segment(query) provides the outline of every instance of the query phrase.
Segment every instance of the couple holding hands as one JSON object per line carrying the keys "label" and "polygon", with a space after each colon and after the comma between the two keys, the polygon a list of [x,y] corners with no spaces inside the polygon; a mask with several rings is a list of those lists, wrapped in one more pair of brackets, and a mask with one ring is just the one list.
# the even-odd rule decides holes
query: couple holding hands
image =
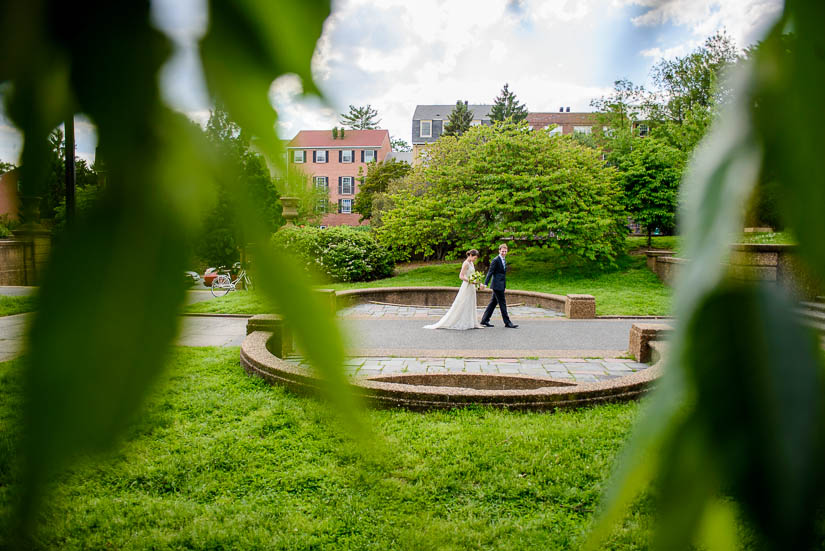
{"label": "couple holding hands", "polygon": [[[499,249],[499,255],[493,259],[483,284],[479,273],[475,271],[474,263],[480,254],[474,248],[467,252],[467,258],[463,263],[459,274],[462,284],[452,306],[438,322],[424,327],[426,329],[446,329],[463,330],[494,326],[488,322],[498,304],[506,328],[518,328],[510,320],[507,311],[505,295],[507,266],[505,260],[508,250],[507,244],[500,244]],[[477,307],[476,286],[485,287],[492,281],[490,288],[493,294],[490,302],[483,314],[480,323],[476,323],[476,311]]]}

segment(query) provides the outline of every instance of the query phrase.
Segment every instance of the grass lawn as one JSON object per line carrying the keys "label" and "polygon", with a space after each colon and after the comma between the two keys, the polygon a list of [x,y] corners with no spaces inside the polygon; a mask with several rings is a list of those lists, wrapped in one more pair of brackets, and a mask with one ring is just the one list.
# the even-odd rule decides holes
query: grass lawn
{"label": "grass lawn", "polygon": [[0,317],[18,314],[28,312],[33,312],[36,308],[36,297],[32,295],[26,296],[10,296],[0,295]]}
{"label": "grass lawn", "polygon": [[[603,406],[553,414],[522,413],[477,409],[422,414],[403,411],[367,411],[362,418],[371,432],[369,449],[349,438],[326,406],[315,399],[299,397],[246,375],[238,364],[238,348],[181,348],[174,351],[170,369],[127,435],[121,449],[99,463],[79,465],[59,477],[39,521],[38,547],[52,549],[125,549],[444,550],[547,550],[576,549],[591,520],[615,458],[640,410],[637,403]],[[21,402],[21,361],[0,364],[0,518],[8,519],[13,489],[19,480],[12,449]],[[645,549],[653,517],[649,500],[639,501],[603,549]]]}
{"label": "grass lawn", "polygon": [[[534,250],[523,253],[515,249],[508,256],[508,288],[559,294],[593,294],[596,298],[597,315],[666,315],[670,313],[671,289],[661,283],[655,275],[647,269],[644,256],[639,255],[622,257],[617,268],[605,271],[592,268],[560,267],[553,254],[545,250]],[[417,268],[389,278],[368,282],[330,284],[325,286],[336,290],[375,287],[404,286],[458,286],[460,282],[457,276],[461,262],[447,264],[436,264]],[[246,292],[234,292],[224,297],[190,305],[186,308],[186,312],[237,313],[268,313],[272,311],[260,295]]]}

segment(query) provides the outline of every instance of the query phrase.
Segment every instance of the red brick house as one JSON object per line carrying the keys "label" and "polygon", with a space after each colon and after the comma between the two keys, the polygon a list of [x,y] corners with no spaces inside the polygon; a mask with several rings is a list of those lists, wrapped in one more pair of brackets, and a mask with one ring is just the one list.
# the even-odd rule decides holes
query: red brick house
{"label": "red brick house", "polygon": [[383,161],[391,151],[389,130],[345,130],[343,139],[339,136],[335,138],[331,130],[302,130],[287,144],[288,160],[288,169],[300,169],[311,177],[313,186],[328,189],[329,199],[317,207],[326,211],[321,223],[322,227],[342,225],[358,226],[360,216],[352,211],[352,204],[360,182],[357,181],[360,168],[365,174],[369,162]]}
{"label": "red brick house", "polygon": [[598,113],[586,112],[569,112],[569,107],[567,111],[534,113],[532,112],[528,113],[526,120],[531,129],[537,130],[552,125],[557,125],[551,133],[556,134],[556,133],[565,135],[577,132],[588,134],[601,131],[596,115]]}

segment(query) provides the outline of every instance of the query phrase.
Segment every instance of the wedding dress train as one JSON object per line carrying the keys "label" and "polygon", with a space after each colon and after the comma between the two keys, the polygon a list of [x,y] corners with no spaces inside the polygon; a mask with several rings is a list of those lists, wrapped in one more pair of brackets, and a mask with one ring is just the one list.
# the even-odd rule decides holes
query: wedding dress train
{"label": "wedding dress train", "polygon": [[[462,284],[454,301],[450,308],[440,320],[434,324],[425,326],[424,329],[442,329],[465,330],[480,328],[476,320],[477,314],[477,304],[476,287],[466,281],[462,281]],[[475,270],[473,265],[469,263],[466,275],[468,279]]]}

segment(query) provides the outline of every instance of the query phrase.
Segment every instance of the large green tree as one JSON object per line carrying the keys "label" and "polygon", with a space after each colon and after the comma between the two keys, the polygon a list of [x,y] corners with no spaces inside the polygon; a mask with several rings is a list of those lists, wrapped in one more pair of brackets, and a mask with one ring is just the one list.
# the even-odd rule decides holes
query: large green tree
{"label": "large green tree", "polygon": [[359,191],[354,200],[353,210],[361,215],[359,220],[371,219],[373,211],[373,202],[376,196],[384,193],[388,190],[390,183],[407,175],[412,168],[407,162],[390,159],[385,161],[368,164],[366,175],[361,173]]}
{"label": "large green tree", "polygon": [[581,146],[571,139],[554,137],[545,132],[532,132],[524,123],[474,127],[457,139],[440,140],[429,147],[427,161],[416,167],[409,176],[391,186],[387,211],[381,213],[382,225],[377,230],[383,241],[403,254],[442,255],[451,250],[479,249],[487,255],[500,239],[509,237],[550,248],[575,259],[609,264],[622,252],[626,231],[624,210],[621,203],[622,193],[615,179],[615,171],[605,166],[596,150]]}
{"label": "large green tree", "polygon": [[460,136],[470,128],[473,120],[473,114],[466,101],[458,100],[445,123],[443,135],[448,136]]}
{"label": "large green tree", "polygon": [[339,122],[346,127],[356,130],[373,129],[377,129],[381,119],[376,120],[378,112],[369,105],[363,106],[359,106],[349,105],[349,113],[341,113]]}
{"label": "large green tree", "polygon": [[525,120],[528,113],[527,108],[524,104],[520,104],[517,99],[515,94],[509,90],[509,84],[505,83],[500,95],[496,98],[490,112],[490,117],[492,121],[503,122],[507,120],[514,122],[519,122]]}
{"label": "large green tree", "polygon": [[674,229],[678,200],[679,187],[685,163],[685,154],[664,141],[651,137],[634,140],[632,150],[618,157],[616,164],[619,174],[619,180],[624,190],[624,204],[627,211],[635,221],[645,227],[648,235],[648,246],[651,246],[651,234],[656,227],[667,233]]}
{"label": "large green tree", "polygon": [[248,241],[241,225],[234,216],[238,193],[247,193],[250,204],[255,205],[269,232],[274,232],[283,224],[279,192],[263,158],[251,149],[248,137],[237,123],[233,121],[223,106],[217,105],[211,113],[205,129],[206,139],[214,145],[224,165],[230,168],[224,177],[216,179],[216,201],[214,207],[207,215],[204,221],[204,228],[196,245],[196,251],[201,260],[212,266],[229,266],[240,259],[242,249]]}

